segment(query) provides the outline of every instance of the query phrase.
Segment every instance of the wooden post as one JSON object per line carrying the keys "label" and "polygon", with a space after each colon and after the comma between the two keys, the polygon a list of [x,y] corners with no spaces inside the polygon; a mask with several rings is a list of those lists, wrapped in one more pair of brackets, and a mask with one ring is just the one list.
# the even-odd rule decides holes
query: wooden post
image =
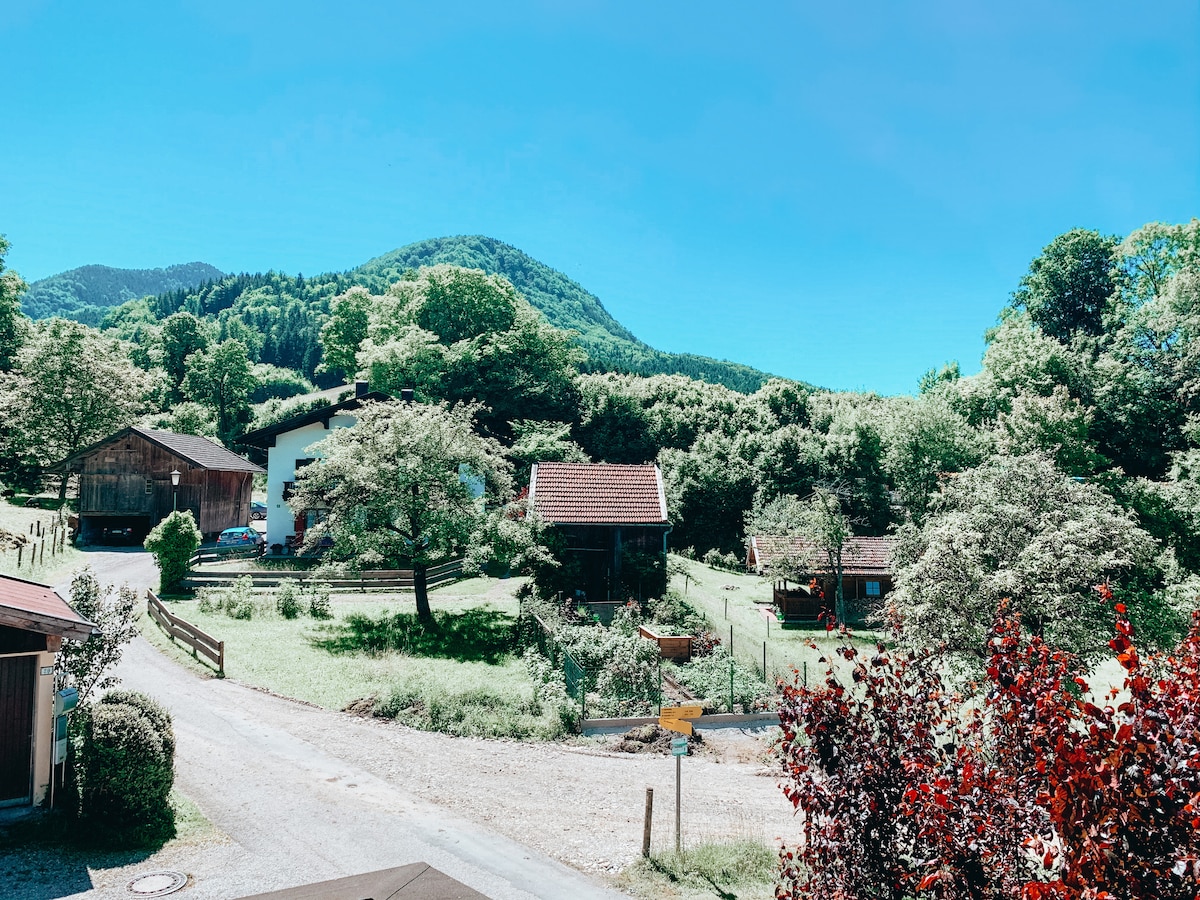
{"label": "wooden post", "polygon": [[17,569],[20,569],[22,564],[23,549],[23,545],[18,545]]}
{"label": "wooden post", "polygon": [[647,787],[645,800],[644,823],[642,854],[644,858],[650,856],[653,801],[653,787]]}
{"label": "wooden post", "polygon": [[767,673],[767,642],[764,640],[763,647],[763,674],[764,682],[769,683]]}
{"label": "wooden post", "polygon": [[39,564],[44,564],[45,539],[43,537],[40,544]]}

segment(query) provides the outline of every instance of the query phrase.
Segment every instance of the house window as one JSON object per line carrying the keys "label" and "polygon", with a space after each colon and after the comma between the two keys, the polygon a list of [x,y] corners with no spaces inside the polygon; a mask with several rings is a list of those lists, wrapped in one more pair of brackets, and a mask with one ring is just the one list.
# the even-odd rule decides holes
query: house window
{"label": "house window", "polygon": [[869,597],[879,597],[881,594],[881,582],[877,581],[865,581],[865,594]]}
{"label": "house window", "polygon": [[150,479],[145,479],[145,494],[149,495],[153,493],[153,481]]}

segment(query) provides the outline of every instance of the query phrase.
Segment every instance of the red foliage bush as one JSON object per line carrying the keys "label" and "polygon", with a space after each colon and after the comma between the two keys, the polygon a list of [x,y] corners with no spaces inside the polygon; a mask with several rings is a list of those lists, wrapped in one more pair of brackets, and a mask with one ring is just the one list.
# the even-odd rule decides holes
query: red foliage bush
{"label": "red foliage bush", "polygon": [[[1175,653],[1139,658],[1123,605],[1118,603],[1112,651],[1126,672],[1124,686],[1096,705],[1073,657],[1022,634],[1018,619],[1002,605],[989,638],[992,653],[983,682],[967,697],[947,691],[935,650],[891,652],[880,643],[869,659],[846,640],[820,686],[787,686],[781,713],[784,735],[780,751],[786,777],[784,792],[803,816],[800,846],[783,850],[778,898],[901,900],[906,897],[1085,900],[1200,897],[1200,617]],[[1100,587],[1101,602],[1112,602],[1110,590]]]}

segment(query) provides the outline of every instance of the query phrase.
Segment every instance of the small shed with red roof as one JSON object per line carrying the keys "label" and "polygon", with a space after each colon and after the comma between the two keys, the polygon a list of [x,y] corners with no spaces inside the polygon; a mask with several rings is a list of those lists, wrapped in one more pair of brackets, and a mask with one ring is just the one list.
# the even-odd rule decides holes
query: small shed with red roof
{"label": "small shed with red roof", "polygon": [[52,769],[54,664],[63,640],[87,641],[97,626],[81,618],[50,586],[0,575],[0,807],[41,803],[48,789]]}
{"label": "small shed with red roof", "polygon": [[[761,576],[774,578],[774,601],[785,621],[817,621],[823,609],[833,609],[836,592],[836,575],[826,553],[814,543],[798,536],[757,536],[750,537],[747,554],[747,567]],[[843,595],[846,601],[848,619],[859,620],[890,592],[893,586],[892,555],[896,538],[889,536],[851,536],[842,547]]]}
{"label": "small shed with red roof", "polygon": [[665,574],[666,537],[670,527],[661,473],[656,464],[632,465],[594,463],[539,462],[532,467],[529,490],[529,501],[540,518],[557,531],[565,569],[576,586],[572,588],[577,599],[592,601],[622,601],[626,599],[643,599],[656,589]]}

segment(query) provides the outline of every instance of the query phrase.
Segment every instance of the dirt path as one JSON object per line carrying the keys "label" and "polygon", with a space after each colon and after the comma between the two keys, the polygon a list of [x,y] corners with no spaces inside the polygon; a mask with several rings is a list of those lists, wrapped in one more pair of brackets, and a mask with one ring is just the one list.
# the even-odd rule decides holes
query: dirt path
{"label": "dirt path", "polygon": [[[645,787],[656,789],[656,845],[672,843],[674,764],[670,757],[608,753],[598,744],[543,744],[454,738],[304,705],[226,681],[200,678],[168,660],[140,639],[131,646],[119,670],[126,686],[157,696],[172,711],[178,736],[177,783],[229,840],[171,849],[146,863],[155,868],[175,868],[193,875],[194,883],[179,897],[224,898],[424,860],[494,898],[617,896],[602,884],[640,853]],[[709,751],[684,761],[684,842],[726,838],[772,839],[793,834],[796,827],[773,772],[763,758],[764,740],[743,734],[708,732]],[[103,578],[139,584],[154,574],[144,555],[96,554],[95,567]],[[93,873],[88,898],[125,897],[130,871]]]}

